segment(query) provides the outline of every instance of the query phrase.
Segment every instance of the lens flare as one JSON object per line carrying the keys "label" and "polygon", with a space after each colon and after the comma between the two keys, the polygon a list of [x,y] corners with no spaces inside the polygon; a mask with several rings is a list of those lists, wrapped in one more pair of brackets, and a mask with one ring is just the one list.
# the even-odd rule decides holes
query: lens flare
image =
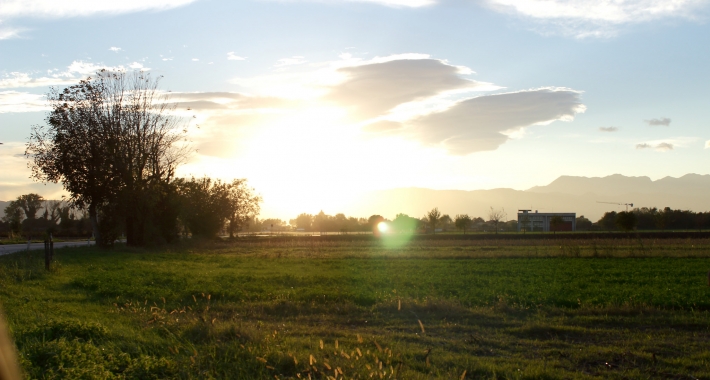
{"label": "lens flare", "polygon": [[387,232],[389,228],[388,224],[383,221],[383,222],[378,223],[377,226],[378,231],[382,233],[386,233]]}

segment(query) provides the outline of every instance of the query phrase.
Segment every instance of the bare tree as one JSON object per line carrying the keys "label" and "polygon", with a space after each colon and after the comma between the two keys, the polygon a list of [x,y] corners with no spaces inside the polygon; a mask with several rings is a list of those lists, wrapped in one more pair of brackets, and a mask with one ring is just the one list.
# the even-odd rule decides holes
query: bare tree
{"label": "bare tree", "polygon": [[499,209],[495,209],[491,207],[488,215],[489,221],[493,222],[495,227],[496,233],[497,235],[499,229],[498,227],[499,223],[505,220],[507,216],[507,214],[504,209],[504,208]]}
{"label": "bare tree", "polygon": [[426,219],[429,223],[432,229],[432,231],[435,235],[436,230],[436,226],[441,218],[441,214],[437,207],[432,209],[426,215]]}

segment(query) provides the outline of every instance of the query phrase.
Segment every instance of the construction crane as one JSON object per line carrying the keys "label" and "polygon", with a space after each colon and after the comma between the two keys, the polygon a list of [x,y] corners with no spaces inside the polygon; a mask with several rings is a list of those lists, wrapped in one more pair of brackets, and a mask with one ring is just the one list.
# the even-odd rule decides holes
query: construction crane
{"label": "construction crane", "polygon": [[597,203],[610,204],[618,205],[622,205],[626,206],[626,212],[628,212],[628,208],[629,206],[633,207],[634,204],[632,203],[623,203],[609,202],[605,202],[597,201]]}

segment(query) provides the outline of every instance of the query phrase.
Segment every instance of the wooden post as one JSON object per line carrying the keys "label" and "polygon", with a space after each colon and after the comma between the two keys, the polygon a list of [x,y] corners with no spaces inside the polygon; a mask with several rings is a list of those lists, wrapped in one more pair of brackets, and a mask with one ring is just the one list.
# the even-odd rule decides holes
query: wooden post
{"label": "wooden post", "polygon": [[44,241],[44,252],[45,264],[45,268],[48,272],[50,269],[50,258],[49,241],[50,240],[46,239]]}
{"label": "wooden post", "polygon": [[50,265],[53,260],[54,253],[53,244],[53,238],[51,232],[49,235],[49,247],[50,261]]}

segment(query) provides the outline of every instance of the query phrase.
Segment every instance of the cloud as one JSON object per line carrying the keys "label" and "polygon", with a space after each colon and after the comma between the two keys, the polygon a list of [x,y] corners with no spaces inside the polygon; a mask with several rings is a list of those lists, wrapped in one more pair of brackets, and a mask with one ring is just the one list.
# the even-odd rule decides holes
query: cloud
{"label": "cloud", "polygon": [[24,92],[10,91],[0,91],[0,113],[29,112],[35,112],[44,111],[49,109],[44,95],[34,94]]}
{"label": "cloud", "polygon": [[305,60],[303,56],[292,56],[294,57],[279,59],[277,62],[274,66],[275,67],[281,67],[286,66],[297,65],[302,64],[307,62],[307,60]]}
{"label": "cloud", "polygon": [[405,132],[427,145],[442,145],[450,152],[457,155],[463,155],[475,152],[494,150],[511,138],[512,134],[521,134],[526,127],[533,125],[542,125],[557,121],[571,121],[577,113],[583,113],[587,108],[581,103],[580,92],[563,88],[542,88],[538,89],[476,97],[460,101],[446,111],[435,113],[412,120]]}
{"label": "cloud", "polygon": [[170,92],[170,101],[177,103],[179,110],[190,108],[189,109],[195,111],[218,110],[233,110],[241,112],[274,109],[291,108],[297,104],[292,101],[287,99],[272,97],[251,96],[239,93],[227,92],[193,92],[189,93],[177,92]]}
{"label": "cloud", "polygon": [[710,148],[710,140],[707,140],[705,143],[705,149],[706,149]]}
{"label": "cloud", "polygon": [[[636,149],[653,149],[660,152],[666,152],[677,148],[681,148],[685,147],[699,139],[695,137],[675,137],[673,138],[668,138],[661,140],[647,141],[636,144]],[[707,148],[707,142],[706,145]]]}
{"label": "cloud", "polygon": [[[587,37],[609,37],[615,35],[620,25],[654,21],[667,18],[696,19],[699,11],[707,7],[707,2],[702,0],[626,0],[604,1],[574,0],[484,0],[486,5],[499,12],[516,14],[534,20],[538,25],[538,30],[569,35],[582,38]],[[544,28],[551,25],[553,28]]]}
{"label": "cloud", "polygon": [[120,51],[122,51],[122,48],[118,47],[110,47],[108,50],[118,53]]}
{"label": "cloud", "polygon": [[608,127],[599,127],[599,131],[604,132],[615,132],[619,130],[619,128],[617,127],[612,126]]}
{"label": "cloud", "polygon": [[77,1],[69,0],[4,0],[0,10],[0,19],[6,19],[22,17],[61,18],[66,17],[89,16],[100,14],[108,15],[144,11],[162,11],[190,4],[197,0],[134,0],[112,1],[81,0]]}
{"label": "cloud", "polygon": [[461,77],[472,72],[468,68],[454,66],[440,60],[428,59],[399,59],[381,62],[370,63],[341,68],[337,71],[345,77],[343,81],[331,87],[329,92],[323,99],[342,105],[361,118],[371,118],[381,115],[398,106],[406,103],[433,97],[448,91],[465,89],[470,90],[481,87],[490,85]]}
{"label": "cloud", "polygon": [[23,30],[21,29],[9,27],[0,27],[0,40],[15,38],[19,37],[19,33]]}
{"label": "cloud", "polygon": [[[0,89],[7,88],[24,88],[71,85],[86,77],[93,74],[102,69],[113,70],[126,70],[126,67],[121,65],[112,67],[81,61],[74,61],[63,71],[49,69],[46,76],[33,77],[31,73],[13,72],[0,77]],[[144,67],[141,63],[133,62],[127,67],[131,69],[150,70],[149,68]]]}
{"label": "cloud", "polygon": [[655,146],[656,150],[662,151],[666,151],[674,149],[674,145],[670,143],[664,142],[657,145]]}
{"label": "cloud", "polygon": [[672,119],[663,117],[664,118],[656,118],[648,120],[643,120],[650,126],[669,126],[671,122],[671,120]]}
{"label": "cloud", "polygon": [[239,56],[235,55],[235,53],[233,52],[228,52],[227,55],[227,59],[229,60],[233,60],[242,61],[246,59],[246,58]]}

